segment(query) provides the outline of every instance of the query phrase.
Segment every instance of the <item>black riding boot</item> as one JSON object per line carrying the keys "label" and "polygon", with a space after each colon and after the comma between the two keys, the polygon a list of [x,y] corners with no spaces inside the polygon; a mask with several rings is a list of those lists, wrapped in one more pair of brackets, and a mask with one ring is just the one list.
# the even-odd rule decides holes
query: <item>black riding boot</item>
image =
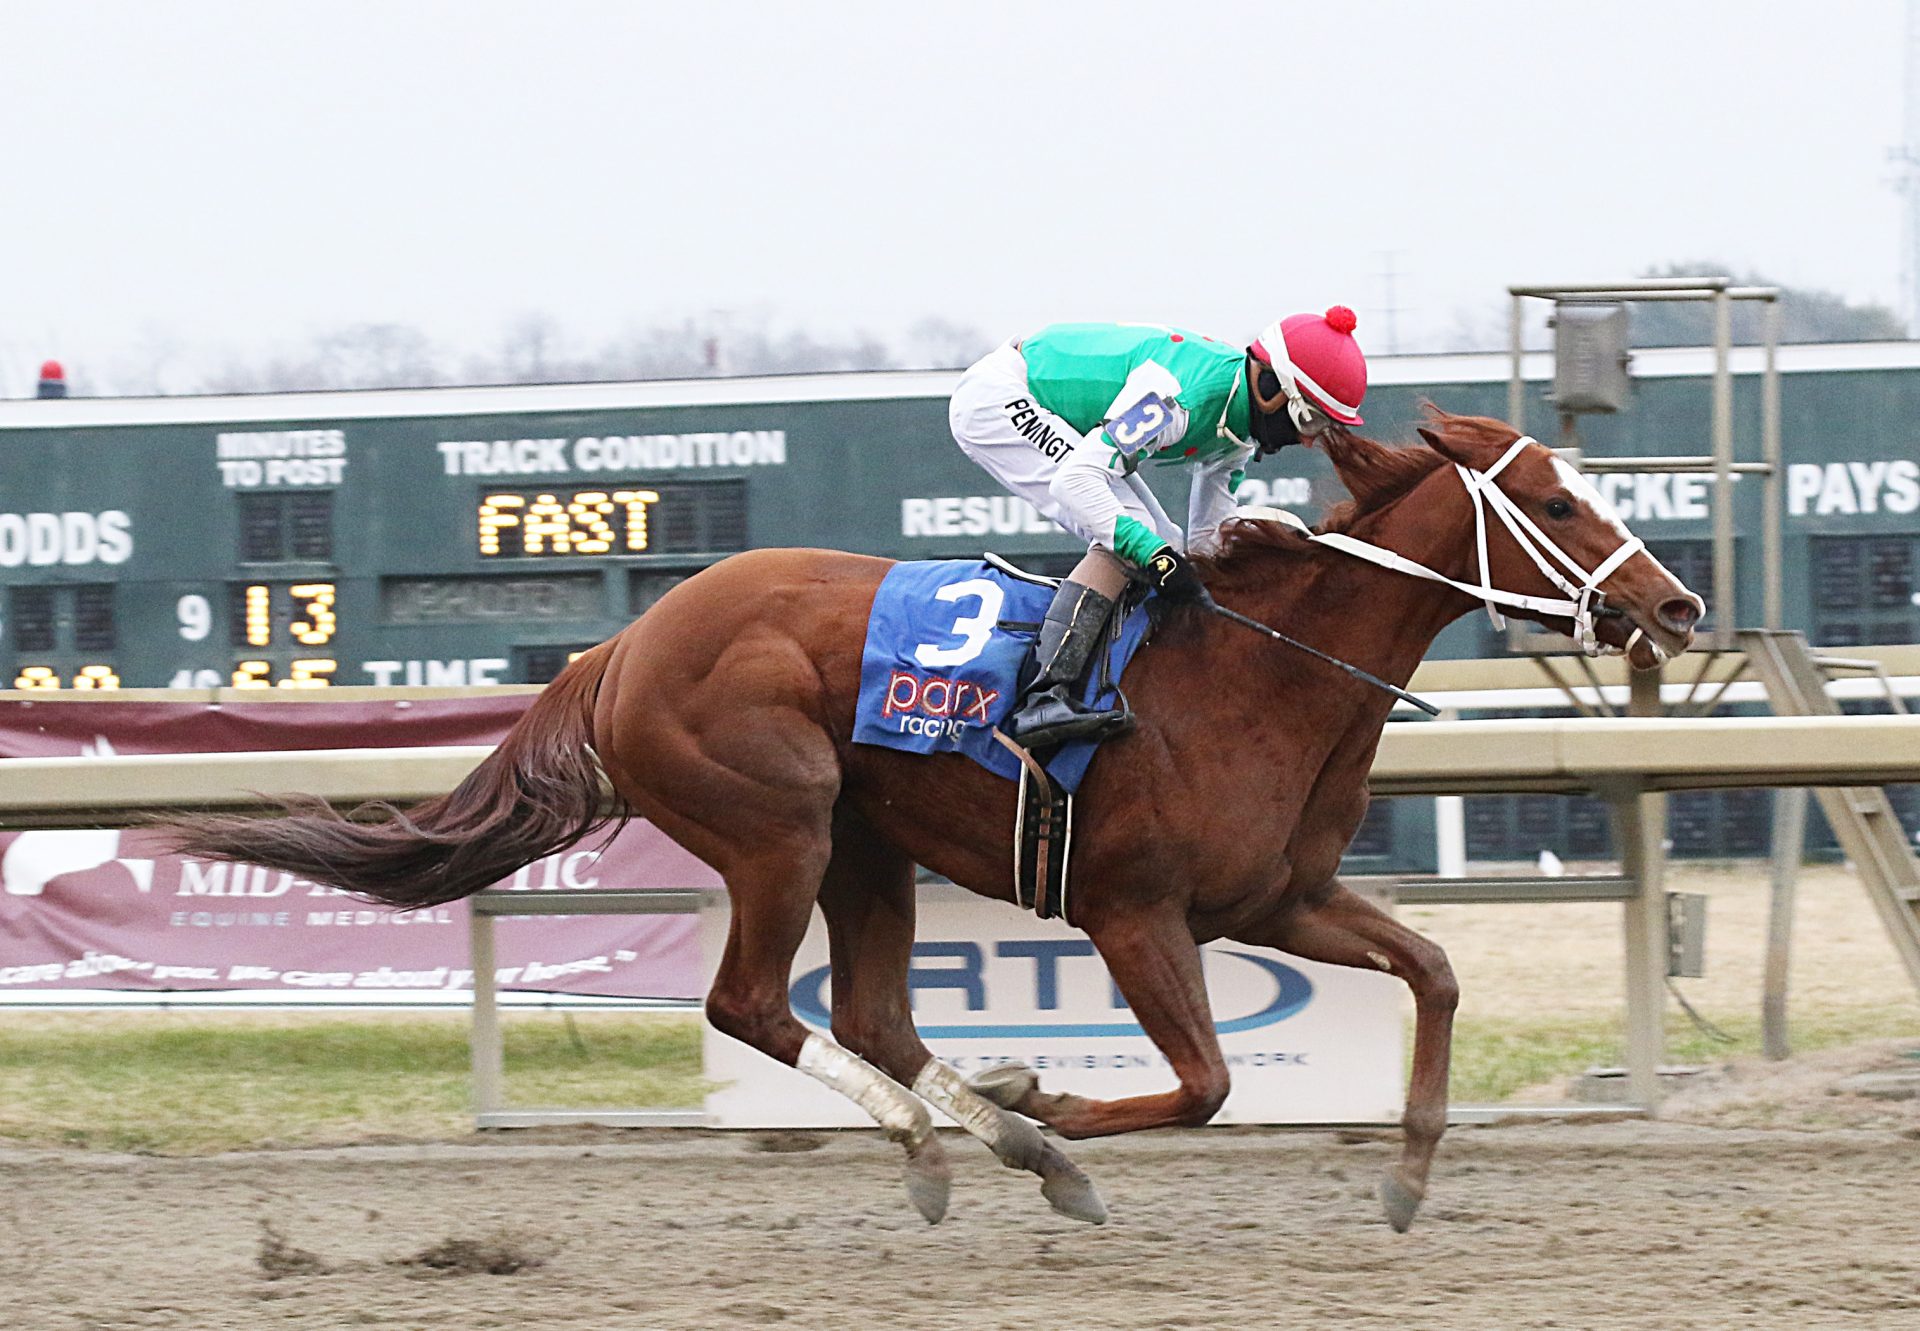
{"label": "black riding boot", "polygon": [[1106,738],[1132,728],[1133,716],[1126,708],[1092,709],[1078,701],[1078,685],[1101,638],[1115,602],[1092,589],[1067,579],[1061,583],[1039,630],[1035,653],[1041,668],[1021,706],[1004,726],[1008,734],[1030,748],[1046,748],[1078,740]]}

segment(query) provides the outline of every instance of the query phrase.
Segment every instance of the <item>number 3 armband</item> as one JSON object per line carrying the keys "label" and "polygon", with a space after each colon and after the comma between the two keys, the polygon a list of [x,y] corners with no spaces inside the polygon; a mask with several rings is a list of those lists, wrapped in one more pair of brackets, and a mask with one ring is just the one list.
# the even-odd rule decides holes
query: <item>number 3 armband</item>
{"label": "number 3 armband", "polygon": [[1175,400],[1149,391],[1104,424],[1105,433],[1118,452],[1129,458],[1136,457],[1150,450],[1158,439],[1167,436],[1167,443],[1177,440],[1184,431],[1186,412]]}

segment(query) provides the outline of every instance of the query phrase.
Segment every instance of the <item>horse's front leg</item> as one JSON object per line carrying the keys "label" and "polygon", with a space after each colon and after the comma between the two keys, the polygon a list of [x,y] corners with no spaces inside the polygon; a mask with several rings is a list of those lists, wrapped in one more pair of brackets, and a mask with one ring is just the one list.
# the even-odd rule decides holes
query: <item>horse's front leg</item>
{"label": "horse's front leg", "polygon": [[1395,974],[1409,985],[1416,1003],[1416,1028],[1410,1084],[1403,1117],[1404,1141],[1402,1161],[1382,1180],[1381,1196],[1389,1221],[1397,1231],[1406,1231],[1424,1197],[1434,1154],[1445,1129],[1452,1021],[1458,997],[1457,983],[1444,951],[1338,882],[1329,896],[1314,906],[1290,909],[1233,934],[1237,942],[1270,947],[1314,961]]}
{"label": "horse's front leg", "polygon": [[1070,1094],[1041,1092],[1035,1073],[1021,1065],[1004,1065],[975,1076],[971,1084],[990,1101],[1040,1120],[1067,1138],[1086,1138],[1170,1126],[1199,1126],[1213,1117],[1227,1096],[1230,1080],[1218,1043],[1206,991],[1200,955],[1182,914],[1170,909],[1121,916],[1087,930],[1113,978],[1148,1037],[1169,1060],[1181,1085],[1172,1091],[1105,1101]]}

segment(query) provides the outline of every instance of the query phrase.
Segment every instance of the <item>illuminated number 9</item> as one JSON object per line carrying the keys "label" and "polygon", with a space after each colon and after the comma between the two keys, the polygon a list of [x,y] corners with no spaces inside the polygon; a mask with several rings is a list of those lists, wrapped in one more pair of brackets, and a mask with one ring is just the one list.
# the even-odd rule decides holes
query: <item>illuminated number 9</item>
{"label": "illuminated number 9", "polygon": [[916,645],[914,659],[924,666],[939,667],[959,665],[972,660],[984,650],[997,623],[1004,601],[1004,592],[998,584],[986,579],[971,579],[943,586],[934,593],[935,600],[953,602],[966,598],[976,598],[981,604],[977,614],[956,618],[950,632],[966,639],[960,645],[949,648],[927,643]]}
{"label": "illuminated number 9", "polygon": [[177,604],[177,614],[180,626],[180,636],[187,641],[199,641],[207,637],[211,627],[212,619],[210,604],[206,597],[198,594],[189,594],[180,598]]}

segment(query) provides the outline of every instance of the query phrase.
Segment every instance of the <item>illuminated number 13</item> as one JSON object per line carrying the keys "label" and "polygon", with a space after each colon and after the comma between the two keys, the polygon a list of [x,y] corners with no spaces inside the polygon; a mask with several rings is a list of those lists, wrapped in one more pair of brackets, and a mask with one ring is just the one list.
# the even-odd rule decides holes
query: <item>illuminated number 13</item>
{"label": "illuminated number 13", "polygon": [[1004,601],[1004,592],[998,584],[986,579],[972,579],[942,586],[933,594],[937,601],[954,602],[968,598],[977,599],[980,604],[977,614],[956,617],[950,632],[963,637],[964,641],[955,647],[943,647],[930,643],[918,644],[913,654],[916,661],[928,667],[945,667],[963,664],[976,658],[985,648],[998,621]]}

